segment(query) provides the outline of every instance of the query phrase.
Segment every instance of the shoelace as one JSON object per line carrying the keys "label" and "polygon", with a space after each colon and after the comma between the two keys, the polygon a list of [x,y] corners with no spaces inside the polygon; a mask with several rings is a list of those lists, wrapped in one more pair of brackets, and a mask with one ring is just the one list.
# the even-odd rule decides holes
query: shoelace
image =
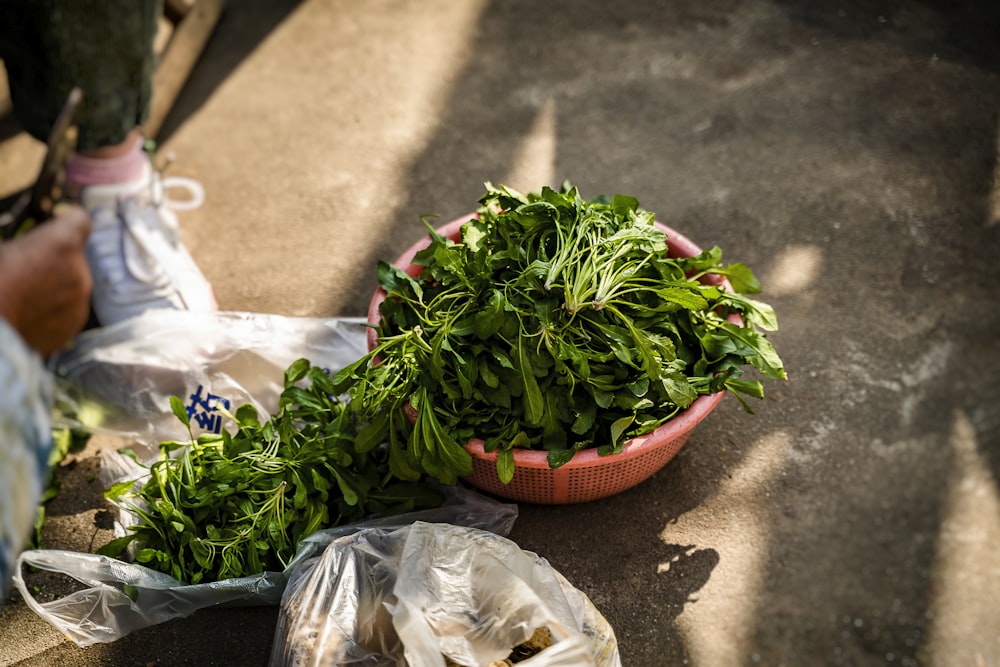
{"label": "shoelace", "polygon": [[[171,212],[176,211],[189,211],[201,207],[205,199],[204,189],[200,182],[191,178],[175,176],[164,178],[160,172],[154,171],[151,178],[149,197],[149,203],[159,210],[166,209],[170,214],[161,216],[161,221],[168,226],[173,234],[173,240],[179,243],[179,229],[176,218]],[[170,190],[185,190],[188,194],[187,198],[173,199],[168,194]]]}
{"label": "shoelace", "polygon": [[[162,188],[163,204],[176,211],[187,211],[199,208],[204,202],[204,189],[200,182],[194,179],[187,177],[172,176],[155,180],[161,180]],[[166,193],[172,189],[185,189],[190,194],[188,198],[179,200],[170,198]]]}
{"label": "shoelace", "polygon": [[[199,208],[204,202],[204,189],[200,182],[191,178],[175,176],[164,178],[163,174],[175,159],[173,152],[169,152],[159,170],[154,167],[151,179],[151,198],[155,206],[162,204],[175,211],[187,211]],[[167,194],[169,189],[187,189],[189,198],[178,200],[171,199]]]}

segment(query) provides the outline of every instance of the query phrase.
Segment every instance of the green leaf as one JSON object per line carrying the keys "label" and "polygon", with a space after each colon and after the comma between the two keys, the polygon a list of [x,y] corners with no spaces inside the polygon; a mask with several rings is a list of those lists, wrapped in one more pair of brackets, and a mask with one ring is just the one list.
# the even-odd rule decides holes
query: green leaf
{"label": "green leaf", "polygon": [[422,412],[418,420],[423,423],[425,430],[425,438],[433,443],[438,458],[454,475],[450,474],[441,480],[451,484],[455,480],[451,477],[469,475],[472,470],[472,457],[456,440],[450,433],[442,428],[432,409]]}
{"label": "green leaf", "polygon": [[685,376],[679,373],[671,373],[661,378],[662,384],[672,402],[682,408],[688,408],[698,396],[696,391]]}
{"label": "green leaf", "polygon": [[33,523],[33,548],[41,548],[42,544],[42,529],[44,525],[46,513],[45,506],[42,502],[37,505],[35,519]]}
{"label": "green leaf", "polygon": [[360,359],[342,368],[333,375],[331,379],[331,384],[334,389],[333,393],[338,394],[346,392],[350,386],[354,381],[355,376],[361,373],[368,368],[371,357],[369,354]]}
{"label": "green leaf", "polygon": [[608,389],[601,388],[597,381],[602,376],[592,376],[590,387],[591,388],[594,400],[598,407],[605,409],[609,408],[614,401],[615,396],[614,392]]}
{"label": "green leaf", "polygon": [[307,374],[307,378],[313,391],[328,397],[337,394],[337,388],[333,383],[330,375],[326,369],[314,365]]}
{"label": "green leaf", "polygon": [[169,399],[170,406],[173,413],[184,425],[190,429],[190,419],[185,406],[181,399],[177,396],[171,395]]}
{"label": "green leaf", "polygon": [[694,257],[681,259],[678,263],[685,268],[685,272],[690,271],[704,271],[718,267],[722,257],[722,250],[717,245],[711,248],[703,251],[698,255]]}
{"label": "green leaf", "polygon": [[634,420],[634,415],[630,415],[617,419],[612,423],[610,431],[612,444],[617,452],[620,448],[622,443],[621,442],[623,433],[631,426]]}
{"label": "green leaf", "polygon": [[418,299],[422,298],[423,292],[418,282],[412,278],[404,271],[384,261],[377,262],[377,277],[379,285],[388,293],[391,294],[403,291],[404,293],[411,294]]}
{"label": "green leaf", "polygon": [[762,302],[744,297],[744,301],[748,307],[747,314],[751,323],[759,327],[768,331],[777,331],[779,327],[775,312],[771,306]]}
{"label": "green leaf", "polygon": [[133,602],[137,602],[139,595],[139,589],[133,585],[127,584],[123,584],[122,590],[125,595]]}
{"label": "green leaf", "polygon": [[291,364],[286,370],[284,374],[284,387],[287,389],[305,377],[311,365],[308,359],[301,358]]}
{"label": "green leaf", "polygon": [[[748,356],[747,361],[761,372],[765,377],[772,379],[787,380],[787,376],[780,358],[770,342],[764,335],[749,329],[740,329],[741,339],[749,343],[756,353]],[[733,325],[725,325],[729,327]]]}
{"label": "green leaf", "polygon": [[572,459],[576,451],[575,449],[557,449],[553,450],[550,450],[547,455],[547,461],[550,468],[555,469],[564,465]]}
{"label": "green leaf", "polygon": [[724,272],[728,279],[734,291],[743,294],[755,294],[760,292],[762,288],[761,285],[749,267],[741,263],[734,263],[727,266]]}
{"label": "green leaf", "polygon": [[500,383],[499,378],[495,372],[490,367],[490,366],[485,359],[479,359],[479,376],[488,388],[494,389],[498,387]]}
{"label": "green leaf", "polygon": [[236,411],[235,416],[240,425],[245,427],[248,426],[259,427],[260,423],[257,408],[251,404],[243,404]]}
{"label": "green leaf", "polygon": [[[278,519],[273,519],[267,523],[266,530],[269,542],[273,547],[283,547],[287,543],[284,527]],[[251,552],[252,556],[256,555]]]}
{"label": "green leaf", "polygon": [[513,370],[515,369],[510,357],[503,351],[499,349],[491,348],[490,351],[501,367]]}
{"label": "green leaf", "polygon": [[114,484],[107,489],[104,493],[105,498],[114,501],[119,500],[130,494],[135,484],[135,480],[129,479]]}
{"label": "green leaf", "polygon": [[707,309],[708,303],[704,297],[696,291],[690,289],[673,287],[665,287],[655,290],[656,295],[665,301],[673,303],[685,309],[697,311]]}
{"label": "green leaf", "polygon": [[308,491],[306,486],[299,480],[297,475],[295,475],[296,482],[295,485],[295,490],[293,496],[293,507],[298,510],[304,509],[308,502]]}
{"label": "green leaf", "polygon": [[328,480],[323,476],[320,473],[315,467],[310,468],[310,473],[314,488],[318,491],[322,492],[327,491],[330,487]]}
{"label": "green leaf", "polygon": [[732,332],[740,328],[734,325],[723,324],[716,330],[705,330],[698,338],[704,355],[708,357],[717,358],[730,354],[740,355],[754,352],[746,338]]}
{"label": "green leaf", "polygon": [[95,550],[95,554],[103,555],[115,558],[119,558],[133,541],[139,536],[135,533],[114,539]]}
{"label": "green leaf", "polygon": [[492,290],[489,298],[484,308],[479,311],[474,317],[473,324],[476,336],[481,340],[485,340],[489,338],[499,331],[505,319],[504,310],[505,299],[502,293],[497,290]]}
{"label": "green leaf", "polygon": [[389,410],[384,410],[376,413],[366,425],[359,430],[355,439],[355,447],[358,453],[367,453],[386,440],[389,420]]}
{"label": "green leaf", "polygon": [[157,499],[152,504],[153,508],[166,520],[171,520],[174,515],[174,505],[169,500],[163,499]]}
{"label": "green leaf", "polygon": [[632,326],[631,330],[632,338],[641,361],[641,365],[646,375],[647,379],[657,380],[661,374],[661,362],[655,351],[656,347],[645,333]]}
{"label": "green leaf", "polygon": [[635,397],[642,397],[646,395],[649,389],[649,379],[647,376],[643,376],[634,381],[627,384],[626,387]]}
{"label": "green leaf", "polygon": [[639,203],[635,197],[616,194],[611,198],[611,206],[615,214],[621,218],[628,219],[630,213],[634,212],[638,209]]}
{"label": "green leaf", "polygon": [[764,393],[763,384],[758,380],[737,380],[731,379],[724,383],[726,388],[738,393],[747,395],[759,399],[764,399]]}
{"label": "green leaf", "polygon": [[407,450],[395,444],[389,447],[389,472],[395,477],[404,480],[418,480],[421,476],[421,472],[407,454]]}
{"label": "green leaf", "polygon": [[530,436],[525,431],[521,430],[514,437],[508,445],[507,449],[523,448],[525,449],[530,448],[531,444]]}
{"label": "green leaf", "polygon": [[578,435],[586,435],[591,429],[595,421],[597,413],[597,403],[592,400],[587,400],[577,414],[571,427],[572,432]]}
{"label": "green leaf", "polygon": [[343,498],[348,505],[353,506],[358,504],[359,497],[357,491],[348,481],[343,474],[337,471],[333,471],[334,476]]}
{"label": "green leaf", "polygon": [[155,560],[162,560],[167,555],[158,550],[150,548],[145,548],[138,551],[135,556],[135,561],[142,563],[148,563]]}
{"label": "green leaf", "polygon": [[471,219],[461,227],[461,232],[462,242],[473,252],[477,252],[484,247],[484,241],[488,236],[485,225],[481,222],[475,219]]}
{"label": "green leaf", "polygon": [[65,459],[73,442],[73,435],[69,428],[53,428],[51,431],[53,448],[49,455],[48,462],[49,469],[51,469]]}
{"label": "green leaf", "polygon": [[734,308],[744,314],[744,318],[749,325],[755,325],[768,331],[778,331],[778,322],[775,312],[771,306],[761,302],[739,294],[725,293],[720,298],[720,302]]}
{"label": "green leaf", "polygon": [[624,364],[629,365],[633,365],[632,352],[632,348],[618,341],[612,340],[609,342],[613,353],[616,358]]}
{"label": "green leaf", "polygon": [[213,569],[214,552],[214,548],[200,539],[195,538],[191,541],[189,546],[197,564],[204,569],[209,570]]}
{"label": "green leaf", "polygon": [[282,406],[296,406],[318,412],[323,411],[326,407],[323,402],[308,391],[302,388],[294,386],[289,386],[281,394],[280,402]]}
{"label": "green leaf", "polygon": [[544,398],[533,372],[533,368],[529,359],[527,349],[523,339],[519,338],[517,350],[519,369],[524,388],[524,398],[525,418],[528,423],[535,425],[541,424],[545,408]]}
{"label": "green leaf", "polygon": [[743,396],[741,392],[737,391],[733,391],[732,395],[736,397],[739,402],[746,413],[751,414],[755,414],[754,410],[751,407]]}
{"label": "green leaf", "polygon": [[509,449],[500,449],[497,454],[497,459],[496,466],[498,477],[503,484],[509,484],[513,478],[515,470],[515,465],[513,451]]}

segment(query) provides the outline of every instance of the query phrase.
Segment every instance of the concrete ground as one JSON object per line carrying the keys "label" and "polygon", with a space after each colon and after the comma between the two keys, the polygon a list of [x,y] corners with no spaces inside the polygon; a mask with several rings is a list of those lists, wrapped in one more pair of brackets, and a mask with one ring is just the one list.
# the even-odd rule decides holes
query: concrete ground
{"label": "concrete ground", "polygon": [[[162,149],[177,154],[170,172],[200,179],[209,195],[203,208],[182,215],[182,235],[215,287],[222,308],[293,315],[362,315],[375,283],[375,259],[392,259],[421,235],[420,214],[437,212],[445,220],[472,210],[486,180],[529,189],[570,179],[587,195],[626,193],[702,246],[717,245],[756,271],[782,326],[771,338],[787,364],[790,380],[768,386],[768,397],[751,417],[729,396],[670,464],[643,485],[605,501],[560,507],[522,505],[512,539],[543,556],[592,599],[615,629],[625,667],[763,665],[1000,665],[1000,408],[1000,268],[1000,168],[997,155],[1000,96],[1000,6],[991,0],[674,1],[382,0],[233,0],[165,127]],[[132,634],[113,644],[79,649],[31,614],[15,594],[0,611],[0,663],[23,665],[264,665],[267,661],[277,609],[213,610]],[[50,505],[46,543],[87,550],[106,521],[89,449],[63,463],[63,493]],[[41,153],[8,119],[0,150],[0,196],[26,185]],[[38,579],[42,595],[59,585]]]}

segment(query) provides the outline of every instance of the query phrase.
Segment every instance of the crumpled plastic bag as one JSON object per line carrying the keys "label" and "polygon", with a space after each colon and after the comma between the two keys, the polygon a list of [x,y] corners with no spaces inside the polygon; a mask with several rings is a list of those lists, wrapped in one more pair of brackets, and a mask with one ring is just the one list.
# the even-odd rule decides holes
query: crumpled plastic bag
{"label": "crumpled plastic bag", "polygon": [[[517,515],[517,506],[499,502],[464,487],[446,487],[447,500],[442,507],[378,518],[319,531],[301,541],[292,561],[283,572],[265,572],[258,575],[192,585],[183,583],[166,574],[136,563],[129,563],[105,556],[71,551],[46,549],[24,551],[18,558],[12,579],[27,605],[39,616],[80,646],[111,642],[139,629],[192,614],[199,609],[224,606],[271,606],[279,604],[286,584],[298,569],[322,552],[333,540],[367,529],[393,530],[415,521],[443,522],[506,535],[510,532]],[[67,576],[83,584],[84,588],[52,601],[41,603],[31,595],[23,576],[24,567],[33,567]]]}
{"label": "crumpled plastic bag", "polygon": [[[201,313],[155,309],[115,325],[83,332],[71,347],[49,361],[56,378],[56,424],[124,438],[138,458],[147,463],[156,457],[160,441],[190,437],[169,406],[171,394],[186,402],[193,432],[218,432],[227,425],[217,405],[233,411],[245,402],[255,405],[262,416],[275,413],[284,381],[284,370],[300,357],[335,372],[367,352],[363,318],[309,318],[238,312]],[[99,555],[51,549],[23,551],[16,562],[11,579],[29,608],[80,646],[111,642],[135,630],[185,616],[205,607],[278,605],[289,577],[305,562],[322,551],[331,540],[367,527],[397,528],[416,520],[452,523],[508,534],[517,515],[517,505],[501,503],[462,486],[446,487],[447,503],[439,508],[379,518],[316,532],[303,540],[285,571],[194,585],[185,584],[157,570]],[[82,584],[84,588],[43,604],[31,595],[22,573],[27,566],[62,574]],[[102,482],[106,485],[137,472],[128,458],[112,452],[102,459]],[[119,534],[135,518],[123,512],[118,521]]]}
{"label": "crumpled plastic bag", "polygon": [[331,542],[321,555],[295,571],[284,592],[271,658],[271,666],[364,665],[368,667],[481,667],[503,659],[542,627],[551,633],[551,646],[515,664],[525,667],[621,667],[614,631],[586,596],[574,587],[545,560],[497,534],[473,528],[419,521],[397,529],[365,529]]}
{"label": "crumpled plastic bag", "polygon": [[194,433],[219,431],[227,423],[218,406],[233,411],[245,402],[254,405],[262,416],[274,413],[283,387],[284,370],[299,358],[308,358],[312,364],[335,372],[367,353],[365,318],[312,318],[241,312],[194,312],[162,309],[149,311],[111,326],[89,330],[79,335],[68,349],[53,357],[48,365],[56,377],[56,424],[89,432],[110,434],[133,441],[136,454],[144,459],[155,459],[159,441],[188,438],[186,429],[170,411],[169,396],[180,397],[188,409]]}

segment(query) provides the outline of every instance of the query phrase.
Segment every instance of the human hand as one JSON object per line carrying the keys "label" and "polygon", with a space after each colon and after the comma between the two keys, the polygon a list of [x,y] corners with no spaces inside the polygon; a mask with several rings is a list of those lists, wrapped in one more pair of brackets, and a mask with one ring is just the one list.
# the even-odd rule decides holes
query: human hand
{"label": "human hand", "polygon": [[11,241],[0,244],[0,314],[21,336],[29,346],[45,357],[62,348],[85,326],[88,318],[92,278],[83,252],[84,244],[91,231],[90,219],[84,210],[75,206],[58,207],[54,218]]}

